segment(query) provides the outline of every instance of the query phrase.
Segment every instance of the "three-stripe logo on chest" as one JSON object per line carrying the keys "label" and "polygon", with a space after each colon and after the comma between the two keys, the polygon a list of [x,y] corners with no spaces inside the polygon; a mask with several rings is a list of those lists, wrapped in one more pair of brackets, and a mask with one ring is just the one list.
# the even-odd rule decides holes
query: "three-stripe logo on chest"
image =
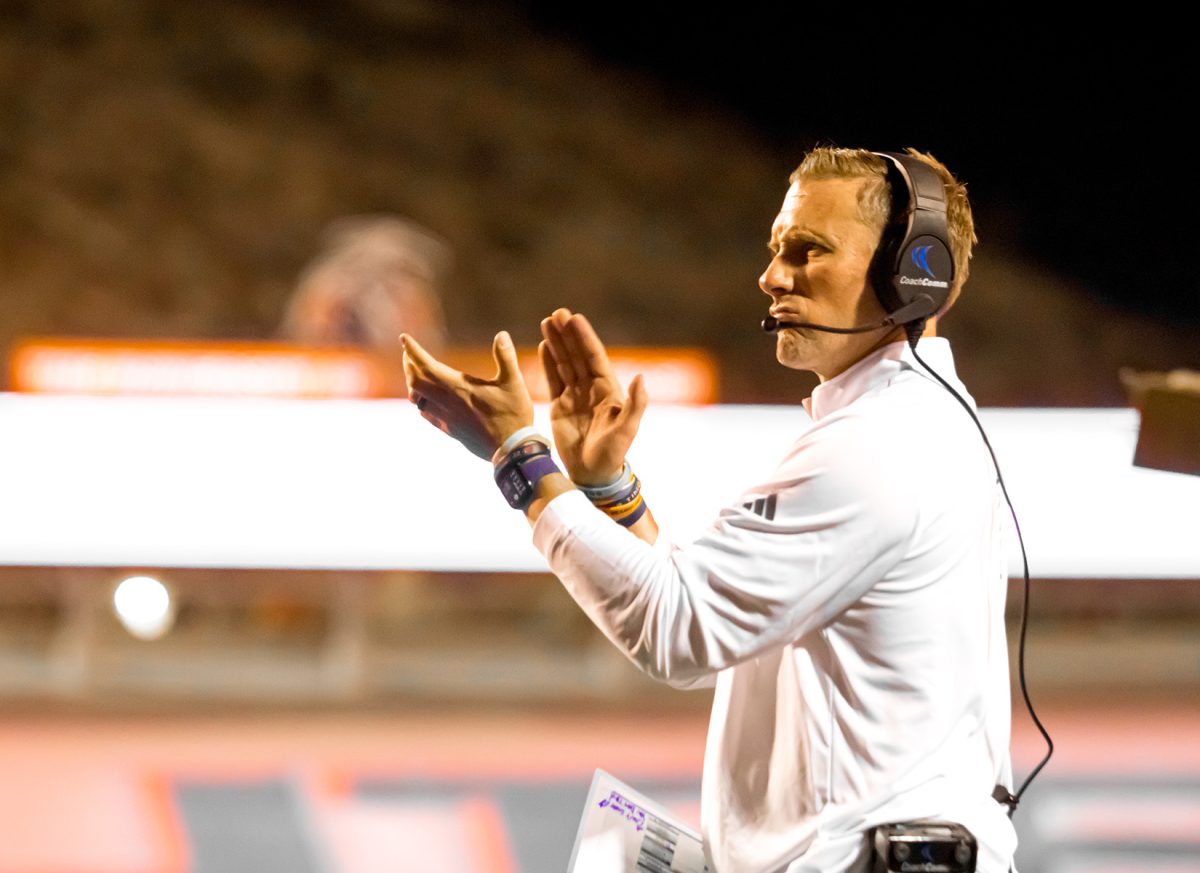
{"label": "three-stripe logo on chest", "polygon": [[759,498],[751,502],[744,503],[743,507],[760,516],[768,520],[773,520],[775,516],[777,501],[777,495],[773,493],[764,498]]}

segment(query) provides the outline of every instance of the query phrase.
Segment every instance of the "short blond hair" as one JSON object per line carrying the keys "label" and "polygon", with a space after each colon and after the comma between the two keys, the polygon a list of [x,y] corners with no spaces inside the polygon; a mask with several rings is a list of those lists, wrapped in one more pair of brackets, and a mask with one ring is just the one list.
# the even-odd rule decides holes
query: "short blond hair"
{"label": "short blond hair", "polygon": [[[891,214],[891,199],[887,176],[886,159],[868,150],[827,147],[817,147],[808,152],[788,180],[792,183],[805,179],[861,178],[868,182],[859,189],[858,205],[861,219],[869,226],[882,229]],[[908,147],[906,153],[933,168],[942,179],[946,197],[947,219],[955,276],[946,302],[937,314],[943,315],[956,301],[969,274],[969,263],[977,238],[965,184],[956,179],[946,166],[929,154]]]}

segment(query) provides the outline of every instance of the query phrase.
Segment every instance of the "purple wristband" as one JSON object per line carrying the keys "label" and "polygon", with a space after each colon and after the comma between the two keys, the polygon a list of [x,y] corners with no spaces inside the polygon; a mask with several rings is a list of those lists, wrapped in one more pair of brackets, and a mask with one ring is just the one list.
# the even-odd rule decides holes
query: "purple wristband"
{"label": "purple wristband", "polygon": [[553,473],[561,472],[550,454],[542,454],[523,464],[522,468],[531,486],[535,488],[540,479]]}

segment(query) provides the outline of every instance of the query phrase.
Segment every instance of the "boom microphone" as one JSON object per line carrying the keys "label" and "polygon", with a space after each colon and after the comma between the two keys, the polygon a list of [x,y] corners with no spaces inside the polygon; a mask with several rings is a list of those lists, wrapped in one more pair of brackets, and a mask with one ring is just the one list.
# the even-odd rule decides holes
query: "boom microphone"
{"label": "boom microphone", "polygon": [[807,328],[834,333],[845,334],[867,332],[882,329],[888,325],[884,323],[872,325],[848,328],[841,328],[805,322],[790,322],[782,321],[773,316],[768,316],[762,320],[762,328],[765,332],[774,333],[786,328]]}
{"label": "boom microphone", "polygon": [[917,294],[913,300],[889,315],[879,323],[871,325],[842,328],[806,322],[792,322],[782,321],[772,315],[764,318],[761,325],[764,332],[775,333],[782,328],[808,328],[832,333],[845,334],[861,333],[890,328],[928,317],[936,308],[936,302],[927,294]]}

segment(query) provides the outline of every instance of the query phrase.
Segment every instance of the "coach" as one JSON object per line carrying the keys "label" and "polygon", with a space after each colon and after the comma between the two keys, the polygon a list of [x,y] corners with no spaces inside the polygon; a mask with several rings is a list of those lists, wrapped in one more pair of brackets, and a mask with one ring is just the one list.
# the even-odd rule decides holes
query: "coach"
{"label": "coach", "polygon": [[[967,276],[974,231],[965,189],[936,159],[914,152],[895,158],[860,150],[816,149],[797,168],[770,234],[771,259],[761,278],[781,365],[816,373],[821,382],[804,404],[812,420],[767,481],[754,483],[691,545],[662,542],[637,477],[624,461],[647,401],[639,379],[625,393],[613,378],[604,347],[584,317],[560,309],[544,322],[540,353],[551,388],[553,438],[568,475],[561,474],[531,426],[533,409],[507,333],[494,341],[499,374],[491,381],[464,375],[435,360],[410,337],[404,337],[410,393],[424,417],[494,464],[497,483],[533,524],[533,540],[575,600],[611,641],[648,674],[679,687],[716,684],[702,783],[702,829],[709,858],[718,873],[863,871],[871,861],[866,834],[877,824],[933,819],[956,822],[975,834],[982,873],[1008,871],[1016,839],[1005,809],[991,797],[995,785],[1010,786],[1008,661],[1004,621],[1006,582],[1003,505],[992,464],[970,418],[917,357],[963,395],[947,340],[935,336],[935,319],[953,304]],[[897,167],[942,181],[932,209],[946,239],[944,264],[935,263],[936,248],[916,246],[902,277],[894,247],[927,199],[897,184]],[[712,445],[710,464],[739,449],[738,445]]]}

